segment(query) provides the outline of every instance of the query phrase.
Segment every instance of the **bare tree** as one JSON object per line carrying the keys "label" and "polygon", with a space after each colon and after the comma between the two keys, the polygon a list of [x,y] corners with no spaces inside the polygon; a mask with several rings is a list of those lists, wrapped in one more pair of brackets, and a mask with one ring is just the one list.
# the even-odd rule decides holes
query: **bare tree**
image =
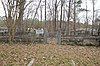
{"label": "bare tree", "polygon": [[74,35],[76,35],[76,0],[74,0]]}
{"label": "bare tree", "polygon": [[73,19],[74,23],[74,37],[76,34],[76,18],[77,14],[76,13],[76,8],[83,2],[81,0],[75,1],[77,0],[74,0],[74,21]]}
{"label": "bare tree", "polygon": [[18,26],[18,32],[22,32],[23,31],[23,27],[22,23],[23,25],[23,20],[24,8],[26,1],[24,0],[19,0],[21,1],[17,0],[15,1],[18,2],[20,4],[19,7],[19,14],[20,14],[18,18],[18,23],[19,21]]}
{"label": "bare tree", "polygon": [[45,28],[46,26],[46,0],[45,1]]}
{"label": "bare tree", "polygon": [[[42,21],[42,10],[43,6],[41,4],[40,8],[41,14],[41,23]],[[43,28],[43,24],[42,22],[42,26]]]}
{"label": "bare tree", "polygon": [[54,30],[56,30],[56,22],[57,10],[57,0],[55,2],[55,17],[54,26]]}
{"label": "bare tree", "polygon": [[95,3],[93,2],[96,0],[92,0],[93,6],[93,13],[92,24],[92,33],[91,33],[93,36],[94,32],[93,34],[94,28],[94,7]]}
{"label": "bare tree", "polygon": [[55,12],[54,10],[55,14],[53,15],[55,15],[54,19],[55,17],[54,22],[54,31],[57,30],[58,27],[57,26],[58,14],[58,13],[57,9],[59,4],[61,0],[58,1],[58,4],[57,1],[58,0],[56,0],[54,6],[55,4]]}
{"label": "bare tree", "polygon": [[[30,27],[34,28],[33,27],[35,18],[38,11],[39,7],[41,3],[41,0],[40,0],[35,12],[34,17],[33,16],[32,20],[33,18],[32,23]],[[29,31],[30,33],[30,30]]]}
{"label": "bare tree", "polygon": [[15,34],[17,25],[21,22],[22,22],[23,15],[24,11],[27,6],[28,5],[24,6],[25,4],[25,0],[8,0],[4,1],[6,0],[1,0],[3,7],[5,12],[6,22],[8,29],[9,41],[10,45],[13,41]]}
{"label": "bare tree", "polygon": [[87,32],[88,24],[88,17],[87,19],[88,14],[87,11],[88,13],[87,6],[87,0],[86,1],[86,30]]}
{"label": "bare tree", "polygon": [[64,4],[64,0],[61,0],[61,9],[60,20],[60,27],[61,29],[62,21],[62,9]]}
{"label": "bare tree", "polygon": [[69,0],[69,3],[68,14],[67,18],[68,17],[67,23],[68,21],[68,26],[67,30],[68,32],[68,36],[70,33],[69,28],[69,24],[70,20],[69,22],[70,16],[71,11],[70,13],[71,4],[71,0]]}

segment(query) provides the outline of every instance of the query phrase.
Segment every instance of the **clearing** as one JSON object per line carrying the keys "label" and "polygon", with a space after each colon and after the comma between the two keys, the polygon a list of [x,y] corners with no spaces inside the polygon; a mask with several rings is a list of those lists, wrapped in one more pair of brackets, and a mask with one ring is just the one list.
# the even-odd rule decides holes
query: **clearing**
{"label": "clearing", "polygon": [[5,44],[0,44],[0,64],[1,64],[0,66],[4,66],[2,65],[7,66],[27,66],[27,65],[32,59],[33,58],[35,59],[34,64],[33,66],[74,66],[72,65],[73,63],[73,62],[78,66],[100,66],[100,47],[88,46],[75,46],[65,45],[49,44],[15,44],[11,45]]}

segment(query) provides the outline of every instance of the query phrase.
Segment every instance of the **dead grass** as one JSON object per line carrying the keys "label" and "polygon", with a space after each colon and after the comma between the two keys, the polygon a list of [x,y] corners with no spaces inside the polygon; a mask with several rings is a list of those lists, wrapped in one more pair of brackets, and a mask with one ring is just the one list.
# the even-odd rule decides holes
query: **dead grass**
{"label": "dead grass", "polygon": [[89,47],[85,46],[84,47],[82,46],[75,46],[65,45],[49,44],[27,44],[29,45],[25,44],[15,44],[11,45],[5,44],[0,44],[0,66],[3,66],[2,64],[4,64],[4,66],[22,66],[27,66],[27,65],[33,57],[35,60],[34,66],[71,66],[72,62],[70,61],[73,60],[77,66],[100,66],[100,49],[99,47],[95,47],[91,46],[92,47],[87,46]]}

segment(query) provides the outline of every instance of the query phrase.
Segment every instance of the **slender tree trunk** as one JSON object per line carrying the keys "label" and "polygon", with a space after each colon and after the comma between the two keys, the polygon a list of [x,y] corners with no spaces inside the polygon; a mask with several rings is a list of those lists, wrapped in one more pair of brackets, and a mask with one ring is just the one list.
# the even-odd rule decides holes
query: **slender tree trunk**
{"label": "slender tree trunk", "polygon": [[46,0],[45,1],[45,29],[46,27]]}
{"label": "slender tree trunk", "polygon": [[22,32],[23,30],[23,18],[24,10],[25,0],[20,0],[19,4],[20,2],[19,9],[19,16],[18,21],[19,19],[18,28],[18,32]]}
{"label": "slender tree trunk", "polygon": [[68,14],[68,18],[67,23],[68,21],[68,25],[67,32],[68,30],[68,35],[70,35],[69,26],[69,24],[70,20],[69,22],[70,16],[70,5],[71,7],[70,3],[71,5],[71,0],[69,0],[69,5]]}
{"label": "slender tree trunk", "polygon": [[56,0],[55,5],[55,16],[54,27],[54,31],[56,31],[56,20],[57,16],[56,18],[57,14],[57,0]]}
{"label": "slender tree trunk", "polygon": [[40,8],[41,14],[41,18],[42,26],[43,28],[42,16],[42,4]]}
{"label": "slender tree trunk", "polygon": [[59,18],[58,14],[59,15],[57,10],[56,17],[57,17],[56,22],[56,29],[58,30],[59,25],[58,27],[59,23],[58,16]]}
{"label": "slender tree trunk", "polygon": [[98,34],[99,37],[100,35],[100,24],[99,22]]}
{"label": "slender tree trunk", "polygon": [[60,28],[61,30],[62,22],[62,9],[63,5],[62,0],[61,1],[61,9],[60,20]]}
{"label": "slender tree trunk", "polygon": [[88,16],[87,9],[87,0],[86,1],[86,33],[87,35],[88,27],[88,21],[87,14]]}
{"label": "slender tree trunk", "polygon": [[93,14],[92,25],[92,36],[94,33],[94,0],[92,0],[93,4]]}
{"label": "slender tree trunk", "polygon": [[74,37],[76,34],[76,0],[74,0]]}
{"label": "slender tree trunk", "polygon": [[63,29],[65,32],[65,6],[63,9]]}
{"label": "slender tree trunk", "polygon": [[[7,6],[4,4],[6,4],[5,0],[1,0],[5,13],[6,20],[8,29],[8,36],[9,40],[8,38],[10,44],[12,44],[12,42],[13,42],[16,30],[16,27],[18,27],[18,25],[22,25],[23,20],[22,22],[23,18],[23,16],[25,8],[24,9],[25,1],[27,0],[7,0]],[[22,26],[18,29],[18,30],[22,29]]]}
{"label": "slender tree trunk", "polygon": [[12,37],[11,32],[11,28],[8,28],[8,38],[9,44],[12,44]]}

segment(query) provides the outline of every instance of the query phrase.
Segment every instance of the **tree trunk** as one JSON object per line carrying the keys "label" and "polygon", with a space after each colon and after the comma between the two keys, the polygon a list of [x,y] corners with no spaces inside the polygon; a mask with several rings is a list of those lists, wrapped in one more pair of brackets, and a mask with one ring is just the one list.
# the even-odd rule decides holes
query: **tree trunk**
{"label": "tree trunk", "polygon": [[69,0],[69,5],[68,14],[68,18],[67,23],[68,21],[68,26],[67,30],[68,32],[68,36],[70,33],[69,28],[69,24],[70,20],[69,22],[70,16],[70,5],[71,7],[70,3],[71,5],[71,0]]}
{"label": "tree trunk", "polygon": [[11,33],[11,29],[8,29],[8,38],[9,44],[12,44],[12,38]]}
{"label": "tree trunk", "polygon": [[61,9],[60,20],[60,28],[61,30],[62,22],[62,10],[63,4],[62,0],[61,1]]}
{"label": "tree trunk", "polygon": [[92,25],[92,36],[94,33],[94,0],[92,0],[93,4],[93,14]]}
{"label": "tree trunk", "polygon": [[20,0],[19,3],[20,3],[19,8],[19,14],[18,23],[19,21],[18,26],[18,32],[22,32],[23,30],[23,18],[24,10],[25,0]]}
{"label": "tree trunk", "polygon": [[76,4],[75,0],[74,1],[74,37],[76,34]]}
{"label": "tree trunk", "polygon": [[56,0],[55,5],[55,16],[54,27],[54,31],[56,31],[56,20],[57,16],[56,18],[57,14],[57,0]]}
{"label": "tree trunk", "polygon": [[45,1],[45,29],[46,27],[46,0]]}

